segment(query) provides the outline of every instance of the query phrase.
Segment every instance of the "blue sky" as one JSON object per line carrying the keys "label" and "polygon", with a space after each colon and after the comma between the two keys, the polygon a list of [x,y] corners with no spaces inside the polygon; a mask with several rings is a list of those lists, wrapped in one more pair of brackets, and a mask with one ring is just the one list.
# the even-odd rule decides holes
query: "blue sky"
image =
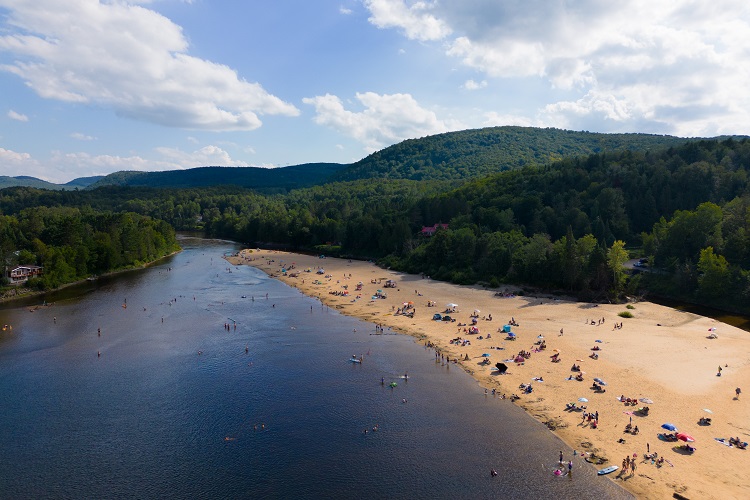
{"label": "blue sky", "polygon": [[522,0],[0,0],[0,175],[30,175],[55,182],[125,170],[173,170],[207,165],[276,167],[309,162],[352,162],[399,141],[448,131],[499,125],[539,126],[603,132],[642,132],[700,137],[750,133],[750,4],[745,0],[682,1]]}

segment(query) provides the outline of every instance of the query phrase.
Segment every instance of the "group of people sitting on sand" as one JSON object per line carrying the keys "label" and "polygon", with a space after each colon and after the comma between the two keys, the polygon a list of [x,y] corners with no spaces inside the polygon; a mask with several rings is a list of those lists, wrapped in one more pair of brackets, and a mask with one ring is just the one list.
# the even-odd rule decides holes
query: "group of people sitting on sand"
{"label": "group of people sitting on sand", "polygon": [[593,381],[591,389],[592,389],[596,392],[602,393],[607,391],[602,386],[595,381]]}
{"label": "group of people sitting on sand", "polygon": [[632,435],[636,435],[640,432],[637,425],[633,426],[630,422],[625,427],[625,428],[624,432],[634,434]]}
{"label": "group of people sitting on sand", "polygon": [[634,406],[638,404],[638,402],[637,398],[627,398],[623,395],[621,395],[618,399],[622,402],[627,406],[629,405],[633,405]]}
{"label": "group of people sitting on sand", "polygon": [[571,368],[571,371],[578,372],[582,371],[581,370],[580,365],[577,365],[574,363]]}
{"label": "group of people sitting on sand", "polygon": [[746,449],[747,445],[747,443],[741,441],[739,437],[734,438],[730,437],[729,440],[729,444],[741,449]]}
{"label": "group of people sitting on sand", "polygon": [[533,387],[531,383],[527,384],[523,383],[521,384],[520,384],[519,388],[523,390],[523,392],[527,394],[532,392],[533,391]]}
{"label": "group of people sitting on sand", "polygon": [[520,350],[517,355],[518,356],[520,356],[526,359],[528,359],[531,357],[531,353],[525,350]]}
{"label": "group of people sitting on sand", "polygon": [[550,355],[551,361],[551,362],[555,363],[560,361],[559,354],[560,353],[556,353],[551,356]]}
{"label": "group of people sitting on sand", "polygon": [[515,317],[511,317],[511,318],[508,322],[509,325],[518,327],[519,325],[514,318]]}
{"label": "group of people sitting on sand", "polygon": [[664,462],[664,458],[663,457],[659,457],[657,452],[655,452],[648,454],[644,454],[644,459],[647,460],[651,460],[657,467],[661,467],[662,466]]}

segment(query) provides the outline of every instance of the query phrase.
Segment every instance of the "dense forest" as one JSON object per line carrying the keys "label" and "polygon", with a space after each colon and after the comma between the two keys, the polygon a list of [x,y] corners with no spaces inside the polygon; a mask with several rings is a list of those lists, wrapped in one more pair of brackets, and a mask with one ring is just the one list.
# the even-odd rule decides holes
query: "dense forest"
{"label": "dense forest", "polygon": [[92,189],[111,185],[124,186],[144,186],[170,188],[185,188],[219,186],[235,186],[251,188],[259,192],[268,193],[285,193],[291,190],[321,184],[336,172],[346,167],[346,165],[334,163],[311,163],[280,168],[242,167],[202,167],[183,170],[156,172],[123,171],[109,174],[88,187]]}
{"label": "dense forest", "polygon": [[7,268],[17,264],[43,266],[45,272],[39,277],[30,279],[27,286],[41,290],[52,289],[64,284],[111,271],[141,265],[179,249],[175,239],[175,232],[167,222],[132,213],[114,213],[67,207],[53,207],[36,206],[20,210],[17,214],[0,216],[0,248]]}
{"label": "dense forest", "polygon": [[424,180],[449,180],[460,181],[500,172],[537,165],[544,165],[569,157],[608,152],[660,150],[670,146],[683,145],[688,139],[669,136],[642,134],[608,134],[572,131],[550,128],[545,129],[510,126],[504,126],[445,133],[418,139],[407,140],[374,153],[333,175],[331,181],[343,181],[373,178]]}
{"label": "dense forest", "polygon": [[[424,180],[385,177],[333,182],[271,195],[240,187],[162,188],[110,186],[92,190],[52,191],[21,187],[0,190],[0,210],[26,227],[29,222],[23,213],[33,207],[60,207],[54,210],[78,210],[80,214],[116,213],[142,217],[153,224],[164,221],[178,230],[193,230],[254,245],[277,246],[358,258],[377,258],[385,266],[458,283],[483,283],[490,286],[512,283],[548,288],[592,300],[618,300],[628,294],[652,293],[747,312],[750,296],[750,190],[747,173],[750,162],[750,139],[700,140],[663,148],[609,150],[457,181],[436,175]],[[647,258],[649,266],[627,273],[622,264],[632,256]],[[448,227],[431,236],[421,235],[421,228],[447,222]],[[96,272],[98,260],[92,259],[85,269]],[[88,222],[97,234],[103,231]]]}

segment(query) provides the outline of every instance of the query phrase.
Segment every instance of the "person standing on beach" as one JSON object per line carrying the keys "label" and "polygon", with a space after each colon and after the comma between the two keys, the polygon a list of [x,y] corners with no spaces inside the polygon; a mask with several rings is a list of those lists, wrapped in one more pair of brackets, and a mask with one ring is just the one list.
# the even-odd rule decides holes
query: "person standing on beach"
{"label": "person standing on beach", "polygon": [[741,389],[738,387],[735,389],[736,397],[735,399],[739,399],[739,397],[741,393]]}
{"label": "person standing on beach", "polygon": [[559,453],[559,463],[562,464],[564,463],[563,457],[563,453],[561,450]]}

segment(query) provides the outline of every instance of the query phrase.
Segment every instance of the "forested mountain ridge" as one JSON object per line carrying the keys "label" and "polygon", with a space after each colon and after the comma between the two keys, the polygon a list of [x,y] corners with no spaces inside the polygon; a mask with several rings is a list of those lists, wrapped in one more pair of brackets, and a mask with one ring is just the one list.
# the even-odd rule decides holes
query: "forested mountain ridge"
{"label": "forested mountain ridge", "polygon": [[424,180],[457,180],[471,178],[533,165],[544,165],[572,156],[582,156],[602,152],[636,151],[657,150],[686,143],[689,139],[670,136],[643,134],[610,134],[570,131],[558,129],[504,126],[445,133],[417,139],[409,139],[374,153],[334,174],[330,180],[340,181],[373,178]]}
{"label": "forested mountain ridge", "polygon": [[[22,187],[0,190],[0,212],[14,216],[31,207],[76,207],[83,212],[127,212],[164,220],[177,229],[203,230],[206,235],[231,239],[254,246],[272,245],[344,256],[380,259],[384,266],[458,283],[517,283],[565,290],[586,299],[611,300],[641,290],[657,290],[666,295],[748,311],[750,288],[750,138],[722,140],[694,140],[678,146],[640,151],[609,151],[462,180],[418,180],[382,178],[335,182],[270,195],[235,186],[185,189],[117,186],[75,191],[51,191]],[[628,257],[624,246],[639,247],[661,271],[628,280],[621,264]],[[7,239],[0,232],[0,243],[24,236],[32,219],[18,215],[20,233]],[[421,234],[421,227],[445,222],[449,226],[430,237]]]}
{"label": "forested mountain ridge", "polygon": [[275,168],[245,167],[200,167],[191,169],[156,172],[122,171],[108,175],[91,186],[92,189],[109,185],[126,186],[140,186],[174,188],[186,188],[220,186],[239,186],[267,193],[281,193],[323,183],[333,174],[346,166],[338,163],[309,163],[298,165]]}

